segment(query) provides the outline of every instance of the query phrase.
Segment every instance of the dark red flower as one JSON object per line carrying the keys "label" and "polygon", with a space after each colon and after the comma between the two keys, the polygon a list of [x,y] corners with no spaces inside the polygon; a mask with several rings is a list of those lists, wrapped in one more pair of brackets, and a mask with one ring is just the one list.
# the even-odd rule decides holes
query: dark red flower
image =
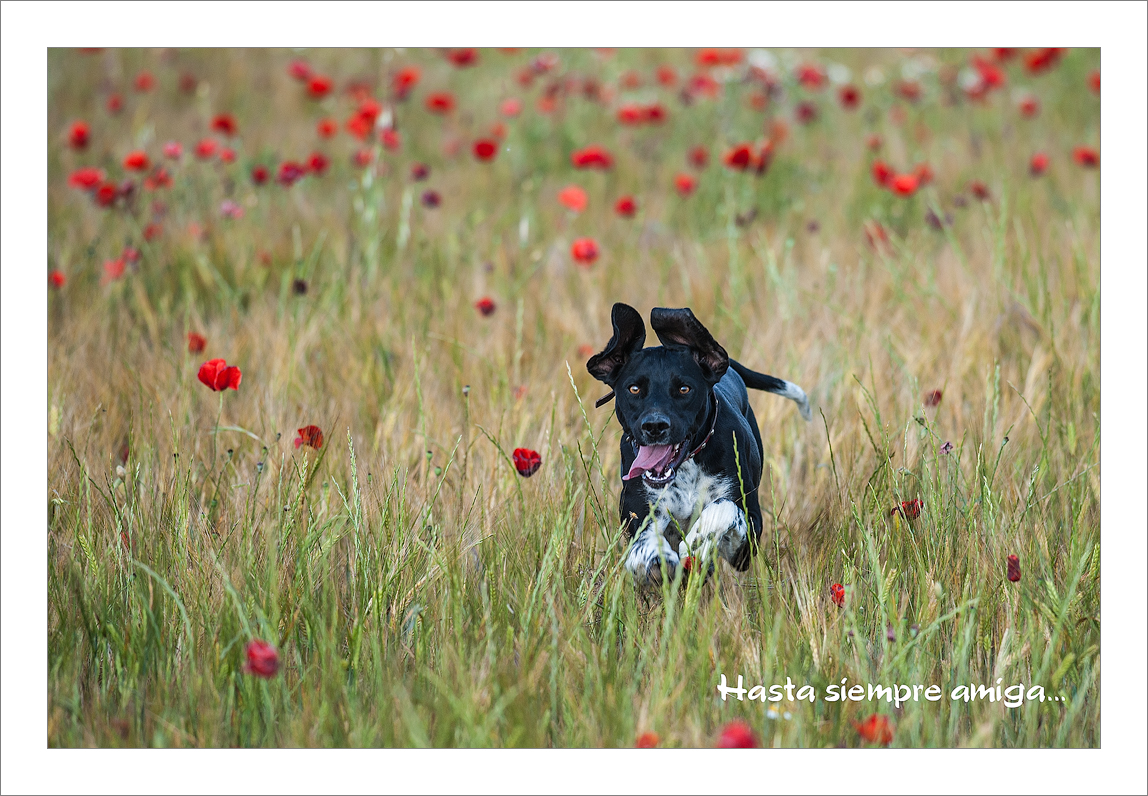
{"label": "dark red flower", "polygon": [[312,75],[312,70],[309,64],[302,60],[293,60],[288,67],[288,71],[291,77],[298,81],[302,82],[309,81]]}
{"label": "dark red flower", "polygon": [[893,732],[887,716],[877,714],[873,714],[861,722],[853,725],[861,738],[868,743],[876,743],[887,746],[893,739]]}
{"label": "dark red flower", "polygon": [[587,207],[588,201],[588,195],[580,186],[572,184],[562,188],[558,194],[558,200],[562,205],[576,213],[580,213]]}
{"label": "dark red flower", "polygon": [[1075,162],[1082,166],[1091,168],[1098,166],[1099,160],[1099,155],[1096,149],[1090,147],[1078,146],[1073,149],[1073,158]]}
{"label": "dark red flower", "polygon": [[318,123],[316,129],[319,136],[323,138],[332,138],[337,132],[338,126],[334,119],[328,118],[323,118]]}
{"label": "dark red flower", "polygon": [[162,151],[165,157],[171,160],[178,160],[181,158],[183,150],[182,144],[176,141],[169,141],[163,145]]}
{"label": "dark red flower", "polygon": [[540,468],[541,462],[540,455],[535,451],[523,448],[518,448],[513,451],[512,458],[515,467],[518,473],[523,477],[530,477]]}
{"label": "dark red flower", "polygon": [[178,82],[178,87],[181,92],[185,94],[191,94],[195,93],[198,87],[198,81],[195,75],[189,72],[184,72],[180,74]]}
{"label": "dark red flower", "polygon": [[198,371],[198,379],[213,391],[223,391],[229,388],[238,390],[241,380],[241,370],[235,366],[227,366],[225,359],[213,359],[204,363]]}
{"label": "dark red flower", "polygon": [[473,144],[473,154],[479,161],[488,162],[492,160],[496,157],[498,150],[498,142],[491,139],[480,139]]}
{"label": "dark red flower", "polygon": [[613,157],[604,147],[597,145],[591,145],[582,149],[574,151],[571,156],[571,162],[577,168],[582,169],[587,168],[603,170],[609,170],[613,164]]}
{"label": "dark red flower", "polygon": [[121,257],[113,260],[106,260],[103,265],[104,276],[101,279],[101,284],[105,284],[120,279],[123,275],[125,270],[126,264],[125,260]]}
{"label": "dark red flower", "polygon": [[441,203],[441,196],[437,191],[431,190],[427,190],[422,195],[420,201],[426,207],[431,209],[439,207]]}
{"label": "dark red flower", "polygon": [[102,207],[108,207],[112,205],[119,196],[119,188],[113,183],[109,182],[105,182],[96,190],[95,199],[98,205]]}
{"label": "dark red flower", "polygon": [[723,727],[716,744],[715,748],[756,748],[760,746],[756,735],[752,729],[746,722],[739,720],[734,720]]}
{"label": "dark red flower", "polygon": [[655,103],[644,107],[642,112],[643,116],[643,121],[653,124],[659,124],[665,121],[667,114],[665,109],[660,103]]}
{"label": "dark red flower", "polygon": [[635,103],[628,103],[619,107],[616,115],[619,122],[628,125],[637,125],[642,123],[644,119],[643,107]]}
{"label": "dark red flower", "polygon": [[1006,62],[1012,59],[1017,53],[1017,48],[1001,47],[991,49],[994,57],[998,62]]}
{"label": "dark red flower", "polygon": [[843,607],[845,602],[845,590],[842,584],[838,583],[834,583],[830,588],[830,594],[832,602],[839,607]]}
{"label": "dark red flower", "polygon": [[[372,127],[371,121],[356,113],[350,117],[346,123],[346,128],[349,133],[357,139],[364,142],[370,134]],[[334,129],[330,132],[334,135]]]}
{"label": "dark red flower", "polygon": [[140,259],[141,255],[139,250],[130,246],[125,246],[120,256],[128,263],[137,263]]}
{"label": "dark red flower", "polygon": [[213,138],[204,138],[197,143],[194,151],[197,158],[204,160],[209,160],[214,157],[218,149],[218,144]]}
{"label": "dark red flower", "polygon": [[687,573],[692,573],[694,567],[696,563],[696,560],[694,556],[685,556],[680,562],[682,569]]}
{"label": "dark red flower", "polygon": [[425,106],[430,112],[440,114],[450,113],[455,108],[455,100],[453,95],[448,92],[436,92],[427,96],[425,102]]}
{"label": "dark red flower", "polygon": [[246,663],[243,668],[244,672],[268,679],[276,675],[280,666],[279,656],[275,648],[269,643],[256,639],[248,643],[246,647]]}
{"label": "dark red flower", "polygon": [[1026,69],[1031,73],[1036,74],[1049,70],[1057,64],[1065,51],[1065,48],[1041,48],[1028,53],[1025,56],[1024,61]]}
{"label": "dark red flower", "polygon": [[402,100],[406,98],[409,93],[417,84],[421,77],[421,72],[418,67],[412,66],[408,66],[400,70],[396,74],[393,80],[393,90],[397,99]]}
{"label": "dark red flower", "polygon": [[123,160],[123,166],[126,170],[135,171],[141,171],[145,170],[150,166],[150,162],[146,153],[139,150],[128,153]]}
{"label": "dark red flower", "polygon": [[389,127],[383,129],[380,138],[384,148],[390,151],[396,151],[401,148],[402,142],[400,133],[394,129]]}
{"label": "dark red flower", "polygon": [[657,68],[655,72],[655,76],[659,84],[663,86],[670,87],[674,86],[678,80],[677,72],[671,67],[666,65],[662,65]]}
{"label": "dark red flower", "polygon": [[316,450],[321,449],[323,442],[323,434],[319,427],[315,425],[308,425],[297,430],[299,436],[295,439],[294,444],[296,449],[304,445],[311,447]]}
{"label": "dark red flower", "polygon": [[230,137],[236,135],[238,131],[238,125],[233,115],[229,113],[215,115],[211,124],[211,129],[222,134]]}
{"label": "dark red flower", "polygon": [[1018,108],[1022,116],[1030,118],[1037,116],[1040,110],[1040,104],[1036,97],[1029,95],[1023,98],[1018,104]]}
{"label": "dark red flower", "polygon": [[879,159],[874,161],[871,170],[872,177],[877,184],[882,187],[888,187],[895,175],[894,171],[888,164]]}
{"label": "dark red flower", "polygon": [[477,50],[473,48],[456,48],[449,51],[447,57],[454,66],[462,68],[477,65],[478,55]]}
{"label": "dark red flower", "polygon": [[674,179],[675,188],[678,194],[683,197],[689,196],[696,188],[697,182],[695,178],[688,174],[684,173],[678,173]]}
{"label": "dark red flower", "polygon": [[82,121],[78,121],[72,124],[69,134],[69,145],[73,148],[79,150],[85,149],[89,142],[89,127],[87,123]]}
{"label": "dark red flower", "polygon": [[106,108],[108,112],[114,115],[120,113],[123,107],[123,100],[121,95],[117,93],[113,93],[108,98],[106,102]]}
{"label": "dark red flower", "polygon": [[426,164],[420,163],[416,163],[411,166],[410,175],[410,179],[413,181],[419,181],[429,178],[430,170]]}
{"label": "dark red flower", "polygon": [[66,279],[65,275],[60,270],[53,270],[48,274],[49,282],[53,288],[59,289],[64,286]]}
{"label": "dark red flower", "polygon": [[599,257],[599,248],[595,239],[589,237],[585,237],[574,240],[571,249],[571,255],[577,264],[589,267]]}
{"label": "dark red flower", "polygon": [[919,178],[914,174],[899,174],[892,178],[888,184],[888,186],[897,196],[908,197],[914,194],[919,186]]}
{"label": "dark red flower", "polygon": [[635,745],[636,748],[644,749],[647,748],[656,748],[661,740],[656,732],[646,732],[638,736]]}
{"label": "dark red flower", "polygon": [[1032,156],[1029,166],[1030,175],[1034,177],[1042,175],[1049,165],[1049,157],[1044,152],[1038,152]]}
{"label": "dark red flower", "polygon": [[690,165],[699,170],[705,169],[709,161],[709,151],[705,146],[699,145],[690,149],[687,155],[687,159]]}
{"label": "dark red flower", "polygon": [[323,154],[316,151],[311,154],[308,161],[308,167],[311,173],[320,176],[325,173],[331,161]]}
{"label": "dark red flower", "polygon": [[1100,92],[1100,72],[1097,70],[1093,70],[1088,76],[1088,86],[1094,93],[1099,94]]}
{"label": "dark red flower", "polygon": [[148,92],[154,87],[155,81],[151,73],[147,71],[141,71],[136,77],[134,81],[135,90],[139,92]]}
{"label": "dark red flower", "polygon": [[194,332],[190,332],[187,334],[188,346],[188,351],[193,354],[202,353],[205,348],[207,340],[204,336]]}
{"label": "dark red flower", "polygon": [[704,67],[727,66],[734,66],[741,62],[743,55],[741,50],[735,49],[722,50],[714,48],[702,48],[697,53],[695,57],[695,61],[698,66]]}
{"label": "dark red flower", "polygon": [[1007,569],[1006,567],[1007,579],[1011,582],[1018,582],[1021,577],[1021,573],[1019,561],[1019,556],[1012,554],[1007,557]]}
{"label": "dark red flower", "polygon": [[979,180],[973,180],[968,185],[968,189],[976,199],[983,201],[990,199],[990,193],[985,183]]}
{"label": "dark red flower", "polygon": [[637,211],[637,204],[634,198],[630,195],[625,195],[618,199],[614,207],[616,213],[620,216],[627,218],[633,217]]}
{"label": "dark red flower", "polygon": [[269,171],[267,167],[263,165],[255,165],[251,170],[251,180],[257,186],[265,184],[269,176]]}
{"label": "dark red flower", "polygon": [[475,302],[474,306],[482,316],[487,317],[493,314],[496,308],[495,302],[489,296],[484,296]]}
{"label": "dark red flower", "polygon": [[313,99],[320,99],[326,96],[333,88],[333,81],[328,77],[320,75],[315,75],[310,78],[308,85],[308,90],[309,96]]}
{"label": "dark red flower", "polygon": [[728,167],[737,170],[745,170],[750,164],[753,159],[753,152],[750,144],[746,143],[742,143],[736,145],[725,153],[723,157],[723,163]]}
{"label": "dark red flower", "polygon": [[896,93],[902,98],[914,103],[920,99],[921,91],[920,84],[914,80],[900,80],[895,86]]}
{"label": "dark red flower", "polygon": [[816,104],[810,101],[805,101],[798,104],[795,108],[795,117],[798,122],[802,124],[808,124],[816,120],[818,116],[818,108]]}
{"label": "dark red flower", "polygon": [[161,236],[162,234],[163,228],[161,224],[154,222],[148,224],[143,231],[143,236],[144,240],[149,242]]}
{"label": "dark red flower", "polygon": [[233,163],[236,159],[237,155],[234,149],[227,147],[223,147],[219,153],[219,158],[222,163],[227,164]]}
{"label": "dark red flower", "polygon": [[87,191],[95,189],[102,183],[105,178],[105,173],[100,169],[93,167],[83,167],[74,171],[69,177],[69,186]]}
{"label": "dark red flower", "polygon": [[824,87],[826,80],[825,74],[816,64],[804,64],[797,69],[796,77],[799,83],[808,90],[819,90]]}
{"label": "dark red flower", "polygon": [[926,406],[931,408],[939,405],[943,396],[943,392],[937,388],[926,393],[924,397],[924,403]]}
{"label": "dark red flower", "polygon": [[918,518],[924,505],[920,499],[913,499],[901,502],[899,506],[896,506],[889,511],[890,516],[899,513],[908,520],[913,520]]}
{"label": "dark red flower", "polygon": [[364,168],[370,165],[374,159],[374,151],[368,148],[362,148],[355,151],[352,157],[352,161],[353,165],[360,168]]}
{"label": "dark red flower", "polygon": [[859,89],[855,86],[851,84],[839,87],[838,94],[838,99],[842,107],[848,110],[854,110],[859,106],[861,97]]}

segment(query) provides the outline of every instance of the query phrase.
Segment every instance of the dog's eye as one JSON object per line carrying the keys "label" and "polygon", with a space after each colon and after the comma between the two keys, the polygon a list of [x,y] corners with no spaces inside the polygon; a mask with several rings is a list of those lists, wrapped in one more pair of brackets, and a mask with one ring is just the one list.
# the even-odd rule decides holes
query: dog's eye
{"label": "dog's eye", "polygon": [[689,393],[691,389],[688,385],[682,385],[679,389],[680,394],[685,395]]}
{"label": "dog's eye", "polygon": [[640,387],[637,385],[632,385],[628,388],[630,393],[636,395],[640,393]]}

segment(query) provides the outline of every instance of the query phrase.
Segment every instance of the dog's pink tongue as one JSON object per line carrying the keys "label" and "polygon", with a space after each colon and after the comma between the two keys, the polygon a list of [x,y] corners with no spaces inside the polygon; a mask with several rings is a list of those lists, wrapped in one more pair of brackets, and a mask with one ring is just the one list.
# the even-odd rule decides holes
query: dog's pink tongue
{"label": "dog's pink tongue", "polygon": [[669,445],[654,445],[650,446],[640,446],[637,457],[628,472],[622,479],[626,480],[640,476],[646,471],[657,471],[663,469],[671,457],[673,448]]}

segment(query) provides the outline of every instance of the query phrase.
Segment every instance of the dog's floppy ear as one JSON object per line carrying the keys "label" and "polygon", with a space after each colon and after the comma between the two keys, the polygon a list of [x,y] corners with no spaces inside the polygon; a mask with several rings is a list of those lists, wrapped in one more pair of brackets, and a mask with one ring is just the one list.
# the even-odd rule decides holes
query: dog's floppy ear
{"label": "dog's floppy ear", "polygon": [[651,326],[664,346],[683,346],[688,348],[707,379],[713,383],[719,381],[729,367],[729,357],[724,348],[716,342],[710,333],[695,317],[689,308],[678,309],[656,308],[651,311]]}
{"label": "dog's floppy ear", "polygon": [[645,326],[639,313],[633,308],[623,303],[615,303],[612,310],[613,335],[604,350],[589,359],[586,366],[592,376],[612,387],[622,367],[633,354],[642,349],[645,339]]}

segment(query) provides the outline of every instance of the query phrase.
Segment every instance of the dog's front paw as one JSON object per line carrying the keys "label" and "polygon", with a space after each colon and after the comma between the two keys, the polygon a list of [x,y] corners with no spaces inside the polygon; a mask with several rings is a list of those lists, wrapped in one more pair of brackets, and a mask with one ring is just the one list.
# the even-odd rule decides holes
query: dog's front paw
{"label": "dog's front paw", "polygon": [[747,536],[747,528],[745,516],[736,503],[726,498],[712,503],[705,508],[685,538],[679,545],[678,556],[683,559],[689,556],[700,562],[708,564],[711,572],[715,553],[732,562],[733,558],[744,544]]}
{"label": "dog's front paw", "polygon": [[680,564],[679,556],[672,549],[663,537],[659,537],[661,543],[647,535],[637,537],[631,546],[625,562],[625,567],[640,586],[659,587],[663,582],[672,581]]}

